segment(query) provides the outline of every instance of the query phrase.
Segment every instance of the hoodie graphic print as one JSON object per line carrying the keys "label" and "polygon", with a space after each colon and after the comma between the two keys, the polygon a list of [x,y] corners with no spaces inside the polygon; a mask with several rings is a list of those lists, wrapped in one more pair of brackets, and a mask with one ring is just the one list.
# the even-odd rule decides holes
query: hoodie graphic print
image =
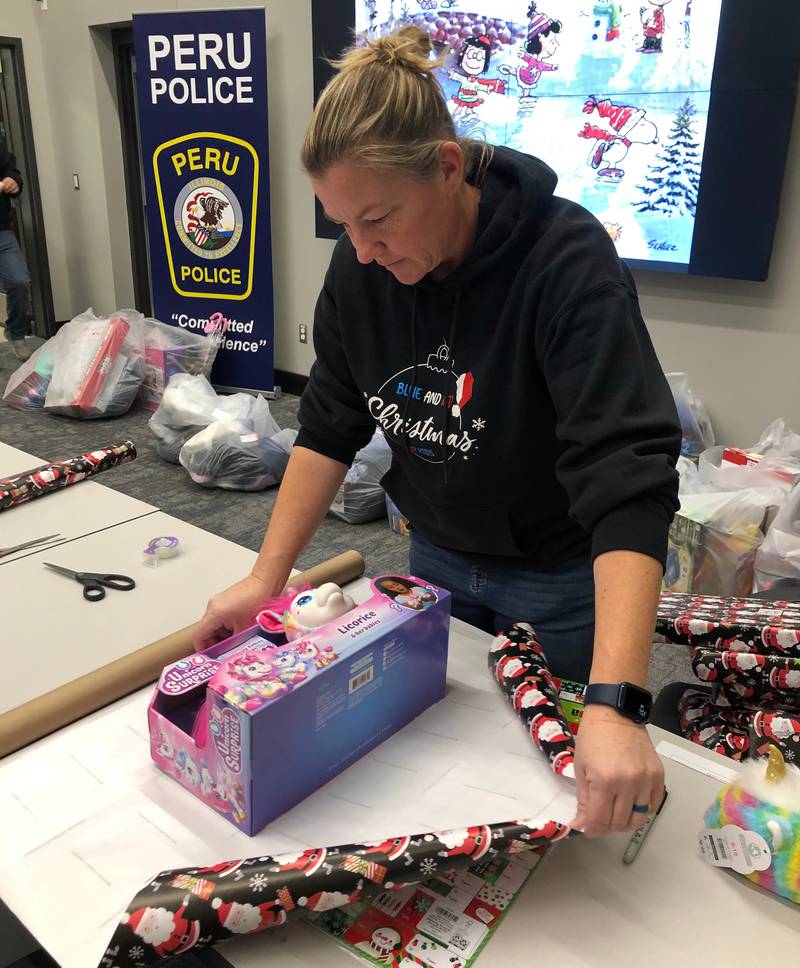
{"label": "hoodie graphic print", "polygon": [[300,407],[298,444],[348,465],[379,425],[393,450],[393,463],[382,484],[419,534],[436,544],[478,558],[517,562],[545,571],[614,549],[635,550],[664,562],[668,526],[678,505],[676,464],[681,431],[673,400],[640,313],[634,282],[600,223],[582,207],[554,195],[556,175],[539,159],[498,147],[482,181],[475,244],[463,263],[441,282],[426,277],[414,286],[404,286],[378,264],[361,265],[347,236],[338,241],[316,308],[314,327],[316,358]]}

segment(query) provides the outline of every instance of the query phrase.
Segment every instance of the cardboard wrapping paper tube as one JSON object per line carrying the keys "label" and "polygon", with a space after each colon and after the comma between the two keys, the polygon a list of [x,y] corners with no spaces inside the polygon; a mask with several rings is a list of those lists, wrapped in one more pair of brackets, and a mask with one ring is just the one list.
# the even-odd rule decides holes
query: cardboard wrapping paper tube
{"label": "cardboard wrapping paper tube", "polygon": [[[0,757],[7,755],[158,679],[163,667],[191,653],[194,625],[190,625],[1,715],[0,720]],[[350,550],[318,564],[291,579],[293,583],[305,583],[316,586],[329,581],[344,584],[361,576],[364,571],[364,559],[356,550]]]}

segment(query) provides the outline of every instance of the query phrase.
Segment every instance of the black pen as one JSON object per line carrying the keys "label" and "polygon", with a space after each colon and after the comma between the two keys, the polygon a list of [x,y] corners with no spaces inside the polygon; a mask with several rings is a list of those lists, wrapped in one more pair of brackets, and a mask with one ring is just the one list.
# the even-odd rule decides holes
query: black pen
{"label": "black pen", "polygon": [[660,804],[656,812],[650,816],[646,822],[639,828],[634,833],[623,855],[623,863],[628,864],[632,863],[636,857],[645,839],[655,820],[661,811],[667,798],[667,790],[665,786],[663,796]]}

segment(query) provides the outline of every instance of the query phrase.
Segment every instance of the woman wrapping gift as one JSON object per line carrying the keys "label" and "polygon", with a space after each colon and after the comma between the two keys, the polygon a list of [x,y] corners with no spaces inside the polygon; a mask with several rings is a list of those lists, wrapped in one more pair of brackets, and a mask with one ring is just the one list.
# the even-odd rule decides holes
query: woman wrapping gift
{"label": "woman wrapping gift", "polygon": [[517,620],[535,627],[555,675],[591,683],[577,746],[578,813],[574,825],[590,835],[637,828],[661,800],[664,771],[642,724],[650,698],[644,690],[669,525],[676,508],[680,430],[672,397],[642,320],[634,282],[602,226],[583,207],[554,195],[556,175],[536,157],[459,138],[434,74],[429,37],[414,26],[346,51],[315,109],[302,150],[302,163],[329,218],[343,227],[317,303],[314,327],[316,359],[298,411],[301,429],[252,575],[211,599],[195,637],[200,648],[249,625],[261,601],[282,591],[293,564],[319,525],[357,452],[380,426],[393,450],[392,467],[382,483],[411,525],[410,572],[451,591],[453,615],[491,633]]}

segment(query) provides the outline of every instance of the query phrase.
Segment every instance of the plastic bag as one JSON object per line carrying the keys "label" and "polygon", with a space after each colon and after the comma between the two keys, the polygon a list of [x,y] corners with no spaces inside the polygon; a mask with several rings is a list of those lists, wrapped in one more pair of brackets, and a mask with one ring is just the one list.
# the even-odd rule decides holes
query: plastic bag
{"label": "plastic bag", "polygon": [[270,414],[268,403],[263,397],[240,393],[219,397],[203,375],[194,376],[184,373],[178,373],[171,377],[163,394],[161,403],[148,423],[157,440],[157,451],[162,458],[173,463],[179,463],[180,450],[189,439],[216,420],[238,420],[249,422],[249,430],[265,437],[273,437],[280,429]]}
{"label": "plastic bag", "polygon": [[775,517],[763,542],[757,552],[755,562],[755,591],[768,591],[781,579],[800,579],[800,484],[793,490]]}
{"label": "plastic bag", "polygon": [[141,323],[144,331],[145,355],[145,377],[136,401],[146,409],[157,410],[166,387],[171,377],[178,373],[209,376],[218,350],[218,341],[210,336],[169,325],[153,318],[144,318]]}
{"label": "plastic bag", "polygon": [[21,410],[37,410],[43,408],[46,395],[51,379],[59,346],[63,339],[64,326],[54,336],[36,350],[29,359],[22,363],[10,376],[4,392],[3,399],[9,406]]}
{"label": "plastic bag", "polygon": [[386,514],[385,493],[380,483],[383,476],[388,472],[392,458],[391,450],[382,433],[376,431],[372,439],[365,447],[358,451],[329,509],[332,514],[351,524],[363,523],[382,517]]}
{"label": "plastic bag", "polygon": [[785,430],[785,422],[782,418],[778,418],[768,425],[758,441],[753,447],[753,451],[766,457],[774,457],[779,455],[785,458],[793,458],[800,463],[800,434]]}
{"label": "plastic bag", "polygon": [[[289,450],[274,439],[254,431],[251,421],[235,420],[217,420],[185,442],[180,452],[179,461],[195,482],[203,486],[246,491],[258,491],[279,483],[283,476],[289,457]],[[276,436],[286,440],[286,431]]]}
{"label": "plastic bag", "polygon": [[132,310],[122,310],[109,317],[97,317],[90,308],[62,327],[58,351],[55,356],[52,376],[45,397],[44,410],[85,419],[116,416],[126,413],[130,409],[144,378],[144,332],[139,324],[143,315]]}
{"label": "plastic bag", "polygon": [[698,468],[695,462],[684,456],[680,456],[676,464],[676,468],[679,474],[679,498],[700,493],[708,493],[711,489],[709,485],[702,481],[699,474]]}
{"label": "plastic bag", "polygon": [[682,442],[681,453],[687,456],[696,457],[706,449],[714,445],[715,439],[712,425],[705,406],[701,400],[694,395],[689,384],[688,375],[680,371],[666,374],[675,402],[682,429]]}
{"label": "plastic bag", "polygon": [[764,488],[754,488],[737,491],[701,493],[681,496],[681,511],[676,515],[670,527],[666,567],[663,586],[665,591],[724,596],[748,596],[752,590],[756,552],[764,538],[763,528],[770,509],[783,501],[785,493],[780,486]]}
{"label": "plastic bag", "polygon": [[783,492],[782,504],[800,472],[800,463],[773,451],[757,462],[742,464],[732,463],[722,458],[726,448],[719,446],[707,449],[698,458],[698,473],[701,481],[718,491],[729,491],[746,489],[756,487],[779,487]]}

